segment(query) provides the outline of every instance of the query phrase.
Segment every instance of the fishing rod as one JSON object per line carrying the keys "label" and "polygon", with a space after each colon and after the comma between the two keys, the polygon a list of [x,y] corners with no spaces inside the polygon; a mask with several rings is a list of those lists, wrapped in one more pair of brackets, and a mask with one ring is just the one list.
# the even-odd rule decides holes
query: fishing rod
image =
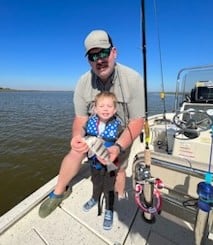
{"label": "fishing rod", "polygon": [[145,148],[144,152],[141,152],[135,156],[133,163],[133,187],[135,190],[135,201],[142,214],[142,218],[149,223],[153,223],[155,220],[155,214],[160,213],[162,204],[162,199],[161,195],[159,191],[163,186],[161,179],[156,179],[151,176],[151,153],[149,147],[150,135],[150,131],[148,119],[148,104],[147,81],[147,75],[146,42],[146,33],[145,10],[145,0],[141,0],[142,34],[142,40],[143,62],[144,84],[144,93],[145,99],[144,97],[145,109],[145,122],[144,126],[145,140]]}
{"label": "fishing rod", "polygon": [[[141,6],[142,28],[142,44],[143,62],[143,67],[144,85],[144,93],[145,99],[144,97],[145,109],[145,119],[148,123],[148,100],[147,83],[147,69],[146,46],[146,31],[145,14],[145,0],[141,0]],[[149,148],[148,144],[148,140],[146,143],[146,147]]]}

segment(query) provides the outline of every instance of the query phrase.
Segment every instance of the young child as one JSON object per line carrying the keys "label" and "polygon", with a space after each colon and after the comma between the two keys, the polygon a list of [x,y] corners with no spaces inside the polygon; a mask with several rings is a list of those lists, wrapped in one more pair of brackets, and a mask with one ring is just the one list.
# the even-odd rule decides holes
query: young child
{"label": "young child", "polygon": [[[119,120],[115,117],[116,111],[116,107],[117,101],[114,93],[105,91],[100,93],[95,97],[95,101],[94,108],[95,115],[89,118],[85,127],[86,135],[89,135],[99,137],[103,139],[105,147],[109,147],[113,145],[119,136],[121,132],[121,124]],[[113,224],[113,216],[114,194],[114,188],[116,173],[116,171],[107,172],[107,166],[102,164],[98,159],[96,155],[90,156],[88,153],[88,158],[91,165],[91,178],[93,186],[93,191],[91,199],[83,205],[83,209],[86,213],[88,211],[98,203],[98,214],[101,215],[101,196],[103,192],[105,201],[105,212],[103,226],[104,229],[107,230],[111,229]]]}
{"label": "young child", "polygon": [[[96,95],[94,103],[94,113],[96,113],[89,118],[84,128],[85,141],[92,138],[97,137],[101,138],[103,141],[100,146],[98,144],[98,149],[96,149],[96,154],[98,155],[97,151],[100,151],[104,153],[108,153],[105,147],[109,147],[113,145],[119,136],[121,132],[121,124],[119,120],[115,117],[116,111],[117,100],[114,93],[105,91],[100,93]],[[101,163],[105,159],[100,159],[92,153],[92,147],[87,154],[78,152],[71,149],[70,155],[72,160],[72,164],[73,164],[82,160],[79,160],[87,156],[91,165],[91,178],[93,185],[93,192],[92,197],[89,201],[84,204],[83,209],[85,211],[89,211],[95,204],[99,203],[99,210],[98,214],[101,214],[101,209],[100,200],[103,192],[105,198],[106,204],[105,206],[106,208],[104,217],[103,228],[107,230],[112,229],[113,219],[114,189],[115,178],[116,176],[116,171],[107,171],[107,163],[103,164]],[[56,195],[53,190],[50,194],[48,199],[42,203],[40,207],[39,212],[40,217],[46,217],[48,213],[56,208],[60,203],[63,199],[63,195]],[[100,156],[107,155],[105,154],[100,154]]]}

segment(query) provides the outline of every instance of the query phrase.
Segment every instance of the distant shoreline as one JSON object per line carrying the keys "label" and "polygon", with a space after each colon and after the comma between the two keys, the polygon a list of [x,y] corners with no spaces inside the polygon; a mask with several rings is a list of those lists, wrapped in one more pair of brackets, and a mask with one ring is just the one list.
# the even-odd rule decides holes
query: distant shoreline
{"label": "distant shoreline", "polygon": [[[18,89],[2,88],[0,86],[0,92],[73,92],[73,90],[38,90],[30,89],[32,90],[28,89],[30,90],[25,89],[27,90],[22,89]],[[147,91],[150,93],[162,93],[159,91]],[[177,93],[175,92],[167,91],[169,92],[165,92],[165,94],[173,94]]]}
{"label": "distant shoreline", "polygon": [[3,92],[73,92],[73,90],[38,90],[30,89],[32,90],[28,89],[29,90],[25,89],[27,90],[21,89],[16,89],[4,88],[0,88],[0,93]]}

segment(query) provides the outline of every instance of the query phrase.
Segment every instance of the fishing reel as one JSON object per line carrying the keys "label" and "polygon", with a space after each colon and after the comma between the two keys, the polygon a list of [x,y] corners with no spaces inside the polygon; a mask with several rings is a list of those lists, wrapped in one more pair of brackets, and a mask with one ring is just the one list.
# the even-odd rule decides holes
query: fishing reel
{"label": "fishing reel", "polygon": [[157,178],[154,178],[151,176],[150,169],[145,163],[144,158],[144,153],[140,152],[140,153],[136,155],[134,160],[133,163],[133,188],[135,191],[135,200],[136,204],[140,210],[145,221],[149,223],[153,223],[155,220],[155,215],[160,213],[161,212],[162,204],[162,199],[161,194],[159,190],[163,188],[163,184],[161,180]]}
{"label": "fishing reel", "polygon": [[173,118],[173,122],[180,130],[177,131],[177,134],[181,134],[185,135],[188,139],[192,139],[197,138],[200,134],[201,131],[205,131],[209,129],[213,123],[211,115],[209,113],[202,110],[192,109],[194,108],[190,108],[187,110],[177,112]]}
{"label": "fishing reel", "polygon": [[132,174],[133,172],[132,178],[133,184],[133,188],[134,190],[137,183],[142,184],[143,184],[149,180],[150,178],[151,180],[151,175],[150,168],[147,166],[146,165],[144,159],[144,154],[143,152],[139,152],[135,157],[133,161],[132,168]]}
{"label": "fishing reel", "polygon": [[141,183],[146,180],[150,179],[151,177],[150,169],[146,167],[146,165],[139,163],[138,162],[135,166],[135,179],[137,183]]}

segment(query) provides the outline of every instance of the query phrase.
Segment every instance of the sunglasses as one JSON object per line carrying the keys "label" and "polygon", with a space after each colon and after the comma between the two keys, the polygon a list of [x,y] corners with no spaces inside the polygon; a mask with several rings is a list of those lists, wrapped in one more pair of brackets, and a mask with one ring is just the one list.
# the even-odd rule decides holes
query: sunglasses
{"label": "sunglasses", "polygon": [[88,60],[94,62],[95,62],[99,59],[104,59],[109,57],[111,51],[111,47],[106,49],[102,49],[97,53],[89,53],[88,56]]}

